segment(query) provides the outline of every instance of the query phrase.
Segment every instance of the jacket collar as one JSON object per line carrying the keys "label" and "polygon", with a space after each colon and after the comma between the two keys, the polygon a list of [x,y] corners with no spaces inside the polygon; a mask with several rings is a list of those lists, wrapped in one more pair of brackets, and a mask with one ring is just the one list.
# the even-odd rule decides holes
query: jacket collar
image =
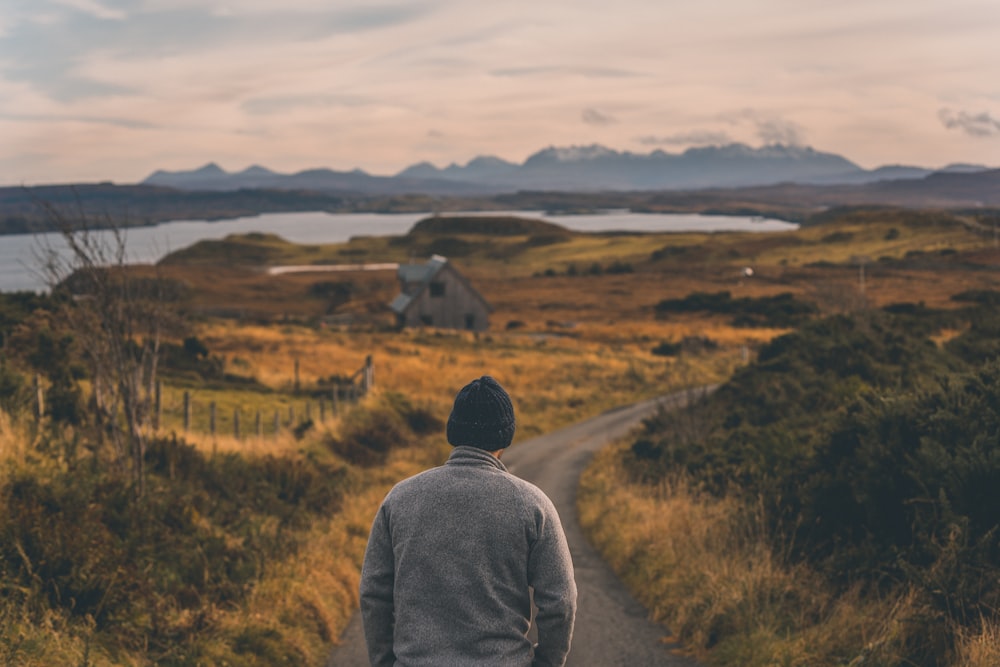
{"label": "jacket collar", "polygon": [[445,465],[470,465],[488,467],[493,467],[507,473],[507,469],[503,463],[489,452],[479,448],[470,446],[455,446]]}

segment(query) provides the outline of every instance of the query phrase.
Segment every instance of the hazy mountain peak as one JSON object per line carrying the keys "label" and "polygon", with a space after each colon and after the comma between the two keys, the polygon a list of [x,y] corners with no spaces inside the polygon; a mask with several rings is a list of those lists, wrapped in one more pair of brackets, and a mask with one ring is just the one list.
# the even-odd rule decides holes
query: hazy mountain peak
{"label": "hazy mountain peak", "polygon": [[239,175],[246,176],[268,176],[275,175],[276,172],[262,166],[254,164],[239,172]]}
{"label": "hazy mountain peak", "polygon": [[421,178],[426,179],[435,178],[440,175],[440,171],[435,165],[428,161],[422,161],[406,168],[396,174],[397,178]]}
{"label": "hazy mountain peak", "polygon": [[616,151],[597,144],[592,144],[585,146],[578,146],[560,147],[550,146],[532,155],[525,161],[525,165],[530,163],[549,162],[566,163],[591,161],[606,157],[620,155]]}
{"label": "hazy mountain peak", "polygon": [[485,167],[495,168],[496,167],[516,167],[517,165],[513,163],[494,156],[477,156],[468,162],[466,167],[476,168]]}
{"label": "hazy mountain peak", "polygon": [[[157,171],[144,183],[185,189],[224,190],[255,188],[330,190],[361,192],[493,193],[530,189],[574,191],[589,190],[668,190],[751,186],[781,183],[818,184],[854,184],[923,178],[932,170],[895,164],[868,171],[841,156],[802,145],[775,143],[756,147],[736,142],[723,145],[692,147],[679,154],[656,149],[648,153],[614,150],[598,144],[547,147],[532,154],[522,163],[510,162],[494,156],[476,156],[463,165],[452,163],[442,169],[427,161],[416,163],[393,176],[373,176],[360,169],[344,172],[319,167],[292,174],[280,174],[257,164],[237,174],[229,174],[213,162],[192,171],[169,172]],[[942,169],[943,175],[982,171],[980,165],[953,164]]]}
{"label": "hazy mountain peak", "polygon": [[220,176],[227,175],[227,172],[214,162],[210,162],[192,172],[192,173],[203,176]]}
{"label": "hazy mountain peak", "polygon": [[984,165],[964,163],[951,163],[936,171],[947,173],[974,173],[990,169]]}

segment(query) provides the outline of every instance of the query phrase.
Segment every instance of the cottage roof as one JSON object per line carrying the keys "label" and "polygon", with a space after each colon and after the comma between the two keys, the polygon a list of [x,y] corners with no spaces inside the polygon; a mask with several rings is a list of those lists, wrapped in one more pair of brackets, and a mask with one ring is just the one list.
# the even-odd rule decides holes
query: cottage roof
{"label": "cottage roof", "polygon": [[391,309],[398,314],[404,313],[413,299],[413,297],[402,292],[401,294],[397,295],[390,305]]}
{"label": "cottage roof", "polygon": [[428,278],[428,274],[433,270],[425,265],[400,265],[398,269],[398,278],[404,284],[421,283]]}

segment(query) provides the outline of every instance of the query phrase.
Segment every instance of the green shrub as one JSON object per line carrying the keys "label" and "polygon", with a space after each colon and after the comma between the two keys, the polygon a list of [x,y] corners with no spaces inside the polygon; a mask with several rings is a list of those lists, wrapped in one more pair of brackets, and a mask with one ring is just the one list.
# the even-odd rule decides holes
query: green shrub
{"label": "green shrub", "polygon": [[633,273],[634,269],[631,263],[615,260],[604,270],[609,274],[622,274]]}
{"label": "green shrub", "polygon": [[951,300],[964,303],[970,303],[987,306],[995,306],[1000,305],[1000,291],[985,289],[968,290],[952,295]]}
{"label": "green shrub", "polygon": [[193,380],[209,380],[222,381],[224,377],[224,360],[220,357],[211,354],[203,342],[196,337],[187,337],[180,345],[167,341],[160,342],[160,371],[162,375],[175,378],[187,378]]}
{"label": "green shrub", "polygon": [[392,449],[411,446],[416,437],[440,431],[444,423],[426,407],[415,406],[405,395],[394,392],[388,392],[379,397],[378,403],[370,408],[350,412],[344,419],[339,438],[330,438],[326,446],[349,462],[365,467],[369,467],[383,463]]}
{"label": "green shrub", "polygon": [[756,298],[750,297],[732,298],[728,291],[713,293],[694,292],[681,299],[667,299],[661,301],[654,307],[658,317],[663,317],[671,313],[704,312],[723,314],[733,314],[733,326],[750,327],[759,326],[787,328],[797,326],[819,312],[815,305],[797,300],[792,294],[788,293]]}
{"label": "green shrub", "polygon": [[5,360],[0,357],[0,409],[14,416],[19,415],[30,406],[31,398],[27,383],[22,375],[11,368]]}
{"label": "green shrub", "polygon": [[806,557],[824,563],[831,574],[844,579],[873,576],[907,580],[923,588],[939,609],[966,624],[1000,607],[1000,441],[1000,364],[993,363],[976,373],[944,379],[931,391],[888,398],[870,397],[856,405],[820,447],[800,488],[801,518],[798,541]]}
{"label": "green shrub", "polygon": [[969,364],[982,364],[1000,356],[1000,317],[992,306],[976,309],[972,314],[970,324],[966,331],[946,343],[946,349]]}
{"label": "green shrub", "polygon": [[682,347],[681,343],[676,343],[665,341],[659,344],[651,350],[652,355],[674,357],[680,354]]}
{"label": "green shrub", "polygon": [[[658,465],[664,470],[680,466],[715,489],[739,486],[751,493],[764,493],[777,504],[789,480],[808,463],[818,445],[833,430],[840,414],[864,392],[915,389],[935,374],[958,366],[947,354],[906,326],[907,321],[875,312],[866,318],[833,317],[811,322],[798,331],[774,339],[760,350],[756,363],[741,369],[706,402],[676,415],[664,414],[649,422],[644,435],[662,460]],[[697,430],[704,435],[689,441],[675,436],[679,419],[706,423]],[[651,450],[647,450],[644,461],[633,468],[648,468]]]}

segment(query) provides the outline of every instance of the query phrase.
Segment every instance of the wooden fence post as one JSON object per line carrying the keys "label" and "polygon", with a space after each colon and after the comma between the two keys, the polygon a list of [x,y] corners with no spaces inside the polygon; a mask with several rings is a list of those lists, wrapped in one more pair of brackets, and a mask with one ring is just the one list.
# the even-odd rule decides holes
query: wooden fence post
{"label": "wooden fence post", "polygon": [[215,401],[211,401],[209,407],[209,427],[210,433],[213,437],[216,433],[216,405]]}
{"label": "wooden fence post", "polygon": [[262,419],[262,415],[261,410],[257,409],[255,419],[256,434],[258,439],[262,438],[263,432]]}
{"label": "wooden fence post", "polygon": [[189,391],[185,391],[183,395],[183,428],[184,432],[188,431],[190,427],[191,417],[191,399]]}
{"label": "wooden fence post", "polygon": [[154,431],[158,431],[160,427],[162,412],[162,381],[157,380],[154,390],[154,396],[153,427]]}
{"label": "wooden fence post", "polygon": [[35,397],[35,417],[37,421],[41,420],[45,413],[44,392],[41,380],[40,374],[36,373],[33,381]]}
{"label": "wooden fence post", "polygon": [[276,409],[274,412],[273,431],[276,436],[279,433],[281,424],[280,423],[280,412]]}
{"label": "wooden fence post", "polygon": [[238,407],[237,409],[234,409],[233,420],[234,435],[235,439],[240,440],[240,415]]}
{"label": "wooden fence post", "polygon": [[299,375],[300,366],[299,359],[296,357],[294,361],[294,393],[298,394],[300,390],[300,373]]}
{"label": "wooden fence post", "polygon": [[339,398],[340,388],[339,384],[334,387],[332,394],[332,411],[335,418],[339,415]]}
{"label": "wooden fence post", "polygon": [[295,424],[295,410],[294,405],[289,405],[289,425],[294,428]]}
{"label": "wooden fence post", "polygon": [[319,402],[319,417],[320,423],[325,423],[326,419],[326,403],[325,398],[320,397]]}
{"label": "wooden fence post", "polygon": [[363,388],[365,396],[370,391],[374,384],[374,372],[372,355],[366,355],[365,366],[363,376]]}

